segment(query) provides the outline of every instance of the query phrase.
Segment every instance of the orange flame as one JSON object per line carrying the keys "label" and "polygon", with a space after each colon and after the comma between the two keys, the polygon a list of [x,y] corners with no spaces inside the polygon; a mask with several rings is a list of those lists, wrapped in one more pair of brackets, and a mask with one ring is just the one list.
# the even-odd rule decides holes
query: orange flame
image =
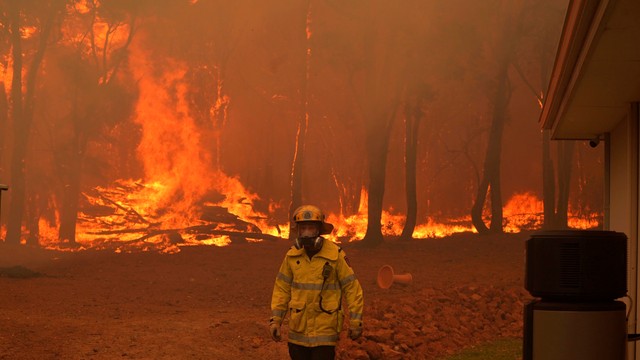
{"label": "orange flame", "polygon": [[[327,221],[333,223],[336,229],[332,235],[331,240],[338,241],[345,239],[348,241],[354,241],[363,239],[368,225],[367,212],[368,214],[368,194],[364,187],[361,191],[360,202],[357,214],[345,218],[343,215],[328,214]],[[450,219],[445,223],[439,222],[433,218],[427,217],[424,224],[420,224],[415,227],[412,237],[417,239],[426,238],[439,238],[460,232],[476,232],[470,222],[470,217],[455,219]],[[385,236],[401,236],[406,218],[403,214],[394,214],[393,208],[383,211],[381,216],[382,234]]]}
{"label": "orange flame", "polygon": [[[532,193],[526,192],[513,195],[503,208],[503,216],[504,220],[503,231],[509,233],[517,233],[522,231],[539,229],[543,223],[543,202]],[[344,239],[348,241],[361,240],[365,236],[367,225],[367,193],[364,188],[361,193],[361,200],[357,214],[345,218],[341,215],[329,214],[327,218],[336,228],[331,237],[335,242]],[[416,225],[412,237],[416,239],[435,238],[440,238],[463,232],[478,232],[472,224],[470,215],[463,217],[439,220],[434,217],[427,217],[422,224]],[[401,236],[405,220],[405,215],[395,214],[392,208],[382,212],[382,232],[384,236]],[[587,216],[578,216],[576,211],[570,209],[568,224],[570,228],[585,229],[595,228],[599,226],[599,217],[598,213]]]}
{"label": "orange flame", "polygon": [[87,0],[79,0],[81,1],[77,1],[72,5],[73,7],[77,12],[81,14],[85,14],[89,12],[91,10],[87,2]]}
{"label": "orange flame", "polygon": [[[83,205],[78,215],[76,242],[79,246],[72,250],[113,248],[117,252],[158,250],[167,253],[179,252],[181,246],[202,245],[224,246],[230,244],[235,233],[242,233],[248,238],[259,239],[269,235],[275,238],[288,238],[288,226],[274,224],[269,221],[276,209],[276,204],[269,204],[268,214],[256,210],[260,197],[245,187],[239,178],[227,175],[215,167],[214,148],[207,147],[201,136],[202,132],[191,116],[187,100],[186,65],[176,62],[160,76],[150,75],[153,65],[147,62],[148,55],[134,47],[131,65],[138,78],[139,96],[134,121],[140,126],[142,135],[136,154],[144,168],[144,179],[122,179],[115,181],[111,187],[98,187],[83,194]],[[517,232],[542,226],[543,202],[531,193],[515,194],[504,206],[505,232]],[[335,242],[363,239],[368,225],[368,193],[362,188],[357,214],[349,216],[328,213],[327,221],[335,225],[335,231],[328,237]],[[475,232],[469,216],[452,219],[439,219],[429,216],[414,228],[413,239],[438,238],[461,232]],[[39,223],[41,245],[48,248],[65,250],[65,245],[56,240],[59,226],[59,215],[56,211],[54,223],[42,218]],[[400,236],[407,217],[391,208],[382,212],[381,224],[383,236]],[[581,219],[570,215],[570,227],[591,228],[598,225],[597,218]]]}
{"label": "orange flame", "polygon": [[20,28],[20,32],[21,38],[26,39],[28,39],[32,37],[36,33],[38,28],[35,26],[24,26]]}
{"label": "orange flame", "polygon": [[544,208],[543,202],[533,194],[528,192],[516,194],[503,206],[503,216],[506,221],[506,223],[503,228],[505,232],[512,233],[518,233],[525,229],[533,229],[538,228],[542,225]]}
{"label": "orange flame", "polygon": [[[140,97],[137,104],[135,121],[142,128],[142,137],[136,153],[143,165],[145,178],[140,180],[118,180],[110,188],[98,187],[83,195],[87,206],[78,214],[77,233],[76,241],[80,249],[116,247],[116,251],[147,250],[158,249],[170,253],[179,251],[179,246],[198,245],[228,245],[233,232],[253,233],[260,235],[288,236],[285,226],[273,226],[268,223],[269,216],[255,210],[256,201],[260,200],[258,196],[245,188],[238,179],[212,169],[212,157],[209,150],[202,144],[199,130],[191,117],[185,95],[187,90],[183,77],[187,67],[177,63],[159,78],[147,75],[146,70],[152,68],[145,62],[145,54],[138,53],[131,65],[141,74],[139,83]],[[41,236],[48,238],[41,243],[48,248],[64,248],[60,244],[50,239],[56,239],[56,225],[40,222]],[[172,89],[176,92],[170,95],[167,89]]]}

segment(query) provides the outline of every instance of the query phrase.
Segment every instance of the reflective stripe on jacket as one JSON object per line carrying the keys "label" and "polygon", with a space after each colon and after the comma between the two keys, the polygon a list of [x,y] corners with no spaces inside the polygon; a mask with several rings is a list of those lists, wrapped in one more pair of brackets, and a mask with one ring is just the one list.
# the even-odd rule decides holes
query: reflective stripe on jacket
{"label": "reflective stripe on jacket", "polygon": [[[340,305],[342,298],[346,299],[350,316],[350,327],[362,327],[363,297],[362,289],[353,271],[345,259],[345,253],[336,244],[331,241],[324,239],[322,249],[310,259],[304,250],[293,247],[288,251],[277,275],[273,291],[271,306],[272,312],[271,321],[281,324],[287,312],[289,313],[289,342],[310,347],[324,345],[335,345],[339,337],[339,333],[342,329],[344,312]],[[323,269],[327,263],[332,269],[323,285]],[[322,305],[320,305],[320,295],[322,295]],[[331,313],[331,315],[321,310],[323,309]]]}

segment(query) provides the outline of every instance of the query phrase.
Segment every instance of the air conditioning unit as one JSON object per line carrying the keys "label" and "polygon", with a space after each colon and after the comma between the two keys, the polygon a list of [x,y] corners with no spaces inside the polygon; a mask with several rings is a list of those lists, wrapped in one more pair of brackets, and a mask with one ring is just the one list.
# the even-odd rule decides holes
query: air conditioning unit
{"label": "air conditioning unit", "polygon": [[625,234],[611,231],[574,230],[564,231],[542,231],[534,233],[526,243],[525,288],[534,296],[549,300],[577,300],[584,301],[613,300],[624,296],[627,292],[627,238]]}
{"label": "air conditioning unit", "polygon": [[611,231],[566,230],[562,231],[542,231],[534,233],[526,243],[525,288],[536,298],[524,307],[523,360],[564,360],[569,359],[592,360],[625,360],[627,338],[626,304],[617,300],[627,294],[627,238],[625,234]]}

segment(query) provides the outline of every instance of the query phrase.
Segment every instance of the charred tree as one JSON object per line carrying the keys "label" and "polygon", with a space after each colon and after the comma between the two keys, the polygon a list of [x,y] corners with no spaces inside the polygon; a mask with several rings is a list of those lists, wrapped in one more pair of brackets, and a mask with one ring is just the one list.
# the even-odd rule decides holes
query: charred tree
{"label": "charred tree", "polygon": [[[304,8],[305,10],[304,26],[297,29],[300,36],[304,35],[302,42],[304,50],[304,70],[301,77],[302,81],[300,87],[300,98],[297,128],[294,153],[291,169],[291,199],[289,207],[289,219],[291,220],[295,209],[301,205],[303,200],[302,196],[303,190],[302,177],[306,139],[309,119],[308,108],[309,74],[310,62],[309,33],[310,19],[311,15],[310,0],[306,0]],[[294,222],[290,221],[289,236],[290,239],[295,238],[292,226]]]}
{"label": "charred tree", "polygon": [[[80,43],[75,53],[79,55],[66,61],[77,65],[71,69],[67,68],[67,75],[72,85],[72,109],[69,120],[73,136],[68,142],[66,156],[58,156],[64,183],[60,213],[60,225],[58,237],[61,242],[73,246],[76,242],[76,230],[79,201],[86,157],[86,149],[90,140],[99,134],[101,128],[105,127],[111,118],[118,118],[117,111],[127,111],[127,100],[123,90],[117,85],[119,72],[135,33],[135,15],[131,15],[129,25],[120,20],[123,16],[114,21],[108,22],[106,33],[101,43],[97,42],[103,36],[94,32],[94,25],[98,17],[99,6],[93,1],[89,1],[91,8],[88,34],[88,44]],[[124,28],[128,28],[124,43],[117,47],[113,42],[114,33]],[[92,55],[91,60],[82,57],[84,45]],[[126,9],[119,9],[121,15],[126,13]]]}
{"label": "charred tree", "polygon": [[418,142],[420,126],[422,120],[425,116],[424,106],[428,100],[432,98],[431,90],[425,84],[421,84],[410,90],[410,94],[405,106],[405,185],[407,209],[405,225],[400,236],[401,240],[411,240],[417,221],[417,213],[418,209],[417,192],[417,164]]}
{"label": "charred tree", "polygon": [[563,141],[557,146],[559,147],[558,154],[558,195],[555,220],[555,226],[559,228],[568,228],[568,221],[570,185],[575,145],[575,141]]}
{"label": "charred tree", "polygon": [[57,0],[47,2],[47,13],[39,32],[39,38],[35,53],[27,70],[24,86],[25,90],[23,95],[23,77],[22,73],[24,68],[21,32],[21,2],[17,0],[8,1],[8,9],[10,26],[13,68],[11,93],[13,136],[13,150],[11,162],[11,195],[9,207],[6,242],[17,245],[21,240],[21,232],[25,208],[26,190],[26,157],[29,146],[29,136],[33,119],[36,83],[54,21],[58,11],[64,6],[64,2]]}
{"label": "charred tree", "polygon": [[423,115],[421,110],[412,109],[416,112],[406,116],[405,125],[405,185],[407,208],[406,218],[404,227],[400,237],[401,240],[411,240],[417,221],[417,180],[416,176],[417,146],[417,134],[419,127],[420,119]]}
{"label": "charred tree", "polygon": [[[544,1],[531,4],[530,14],[525,31],[533,41],[531,48],[534,52],[526,54],[527,58],[537,59],[537,69],[533,72],[528,72],[515,62],[513,66],[531,93],[541,110],[547,97],[543,90],[548,86],[550,69],[552,65],[557,43],[555,36],[562,22],[563,10],[553,3]],[[567,173],[559,168],[559,173],[555,170],[551,146],[550,131],[544,129],[541,133],[542,149],[543,221],[542,228],[549,229],[558,227],[563,221],[559,219],[557,210],[565,195],[561,195],[556,202],[556,183],[561,187],[560,191],[567,191],[566,200],[568,202],[568,187],[563,190],[560,183],[566,181],[560,177],[566,177]],[[571,168],[573,161],[569,158],[564,158],[559,166]],[[539,78],[535,84],[529,78]],[[527,77],[526,73],[535,74]],[[562,152],[558,150],[558,155]]]}
{"label": "charred tree", "polygon": [[[543,185],[544,219],[543,228],[548,229],[563,229],[568,228],[568,221],[570,184],[572,172],[575,141],[563,141],[557,144],[557,171],[555,171],[553,161],[550,154],[551,147],[548,130],[543,133]],[[557,186],[557,197],[556,194],[556,184]]]}
{"label": "charred tree", "polygon": [[[502,232],[502,221],[503,221],[500,171],[503,129],[510,95],[508,72],[509,59],[505,58],[501,68],[501,72],[498,78],[499,83],[495,94],[493,116],[489,136],[483,171],[482,179],[479,185],[475,201],[471,211],[472,222],[477,231],[481,234]],[[485,224],[483,218],[483,211],[488,192],[490,194],[491,208],[491,217],[490,228]]]}
{"label": "charred tree", "polygon": [[381,221],[382,215],[386,176],[387,155],[389,140],[389,135],[395,113],[391,108],[385,111],[381,111],[378,115],[372,114],[369,119],[372,124],[367,127],[367,138],[366,145],[369,168],[368,178],[369,182],[368,213],[367,229],[364,237],[362,241],[363,245],[374,246],[383,243],[382,225]]}
{"label": "charred tree", "polygon": [[391,132],[400,102],[401,91],[405,86],[406,81],[405,64],[403,60],[403,53],[399,51],[400,35],[395,26],[402,21],[402,15],[398,13],[393,14],[393,9],[381,6],[379,2],[372,12],[372,20],[366,25],[364,52],[365,56],[364,71],[364,89],[360,103],[365,118],[366,138],[366,152],[368,167],[368,217],[366,233],[361,243],[366,246],[377,246],[383,242],[382,226],[381,222],[386,181],[386,170],[388,150]]}
{"label": "charred tree", "polygon": [[[548,229],[564,229],[568,228],[568,222],[570,183],[572,172],[575,141],[562,141],[557,144],[557,172],[555,171],[553,161],[550,154],[551,147],[548,129],[543,135],[543,185],[544,219],[543,228]],[[556,184],[557,186],[557,197],[556,194]]]}
{"label": "charred tree", "polygon": [[28,231],[28,235],[26,239],[26,245],[33,246],[39,246],[39,221],[40,217],[38,205],[39,205],[39,194],[32,194],[27,201],[27,215],[26,224]]}
{"label": "charred tree", "polygon": [[549,130],[544,130],[542,135],[543,139],[543,144],[542,149],[543,153],[542,157],[543,167],[543,213],[544,219],[543,228],[550,229],[555,227],[556,222],[555,201],[556,197],[555,174],[554,165],[551,156],[550,135]]}
{"label": "charred tree", "polygon": [[[84,150],[86,146],[86,136],[80,133],[76,133],[76,135],[72,142],[65,173],[67,174],[62,196],[62,205],[60,213],[60,226],[58,239],[63,243],[67,243],[72,246],[76,243],[75,239],[77,222],[78,204],[80,193],[80,187],[83,170],[84,154]],[[76,118],[72,121],[77,124],[80,120]]]}
{"label": "charred tree", "polygon": [[[170,26],[167,36],[176,38],[164,44],[169,44],[173,41],[181,42],[181,46],[175,47],[171,46],[171,56],[182,57],[189,59],[189,68],[186,75],[190,85],[188,90],[191,109],[197,121],[202,124],[202,129],[211,131],[214,159],[214,168],[218,171],[223,171],[223,150],[222,146],[225,130],[229,119],[228,115],[231,99],[227,90],[227,83],[229,68],[229,60],[238,42],[238,26],[243,26],[241,20],[242,2],[203,2],[194,7],[185,3],[177,5],[176,12],[186,12],[186,16],[194,20],[185,26],[182,20],[185,16],[177,16],[159,24],[163,32]],[[199,42],[183,41],[193,36],[197,33],[205,41]],[[166,10],[166,4],[157,3],[156,7]],[[173,27],[178,28],[177,34]],[[212,13],[217,14],[212,19]]]}
{"label": "charred tree", "polygon": [[400,97],[407,81],[406,75],[406,54],[401,51],[401,45],[405,45],[401,26],[406,16],[394,5],[389,5],[383,2],[366,5],[367,10],[362,13],[370,14],[364,26],[363,56],[361,66],[363,79],[361,92],[356,95],[365,123],[365,144],[368,169],[368,216],[366,232],[361,243],[365,246],[376,246],[383,243],[382,224],[382,214],[386,180],[387,157],[391,132],[400,103]]}
{"label": "charred tree", "polygon": [[22,80],[22,70],[23,66],[22,57],[22,45],[20,33],[20,9],[18,5],[19,0],[9,1],[8,14],[12,51],[13,68],[12,83],[10,94],[11,98],[12,110],[11,116],[13,121],[14,129],[13,134],[16,140],[11,165],[12,194],[9,208],[11,210],[7,226],[7,231],[6,242],[16,244],[20,242],[25,189],[24,158],[26,154],[26,146],[25,142],[28,134],[23,117]]}
{"label": "charred tree", "polygon": [[[7,93],[5,80],[4,78],[0,80],[0,181],[6,182],[6,167],[5,160],[8,138],[7,130],[9,123],[9,94]],[[9,26],[10,22],[8,18],[8,11],[0,11],[0,23],[5,24],[0,31],[0,49],[2,49],[2,53],[0,57],[0,65],[3,69],[7,69],[10,56],[11,40]]]}
{"label": "charred tree", "polygon": [[[9,119],[9,95],[6,90],[6,85],[4,81],[0,79],[0,181],[6,182],[5,175],[6,177],[6,170],[5,160],[7,145],[7,131]],[[4,68],[7,68],[7,62],[5,59],[0,65]],[[4,18],[2,22],[6,24],[7,22]],[[6,35],[6,28],[4,36],[3,37],[9,38]],[[4,47],[8,49],[9,45]],[[10,54],[6,54],[7,58]]]}
{"label": "charred tree", "polygon": [[[509,69],[515,63],[516,47],[522,32],[523,18],[526,12],[524,8],[520,8],[514,17],[507,16],[501,30],[501,40],[497,46],[497,71],[495,79],[495,89],[492,100],[493,110],[491,125],[489,132],[487,148],[483,170],[482,178],[478,186],[476,198],[471,210],[471,216],[473,225],[480,234],[493,233],[501,233],[503,229],[503,218],[501,186],[501,173],[500,175],[503,130],[507,115],[507,110],[512,92],[509,74]],[[490,197],[490,206],[491,218],[489,227],[484,223],[483,214],[488,193]]]}

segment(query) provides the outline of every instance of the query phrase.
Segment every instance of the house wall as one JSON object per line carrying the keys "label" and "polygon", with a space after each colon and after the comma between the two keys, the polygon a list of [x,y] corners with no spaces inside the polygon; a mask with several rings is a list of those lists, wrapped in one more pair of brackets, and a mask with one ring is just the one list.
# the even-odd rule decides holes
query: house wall
{"label": "house wall", "polygon": [[[638,196],[640,187],[638,172],[640,167],[638,145],[640,136],[639,132],[638,103],[632,103],[629,108],[628,116],[619,123],[608,135],[609,140],[606,144],[607,164],[609,185],[605,192],[609,195],[605,201],[609,207],[609,213],[607,217],[608,229],[625,233],[628,238],[628,293],[631,300],[626,302],[631,306],[629,310],[628,333],[639,333],[638,320],[638,281],[639,277],[638,268],[638,232],[639,228],[638,207],[640,200]],[[628,349],[628,359],[640,359],[640,349],[635,342],[631,342]]]}

